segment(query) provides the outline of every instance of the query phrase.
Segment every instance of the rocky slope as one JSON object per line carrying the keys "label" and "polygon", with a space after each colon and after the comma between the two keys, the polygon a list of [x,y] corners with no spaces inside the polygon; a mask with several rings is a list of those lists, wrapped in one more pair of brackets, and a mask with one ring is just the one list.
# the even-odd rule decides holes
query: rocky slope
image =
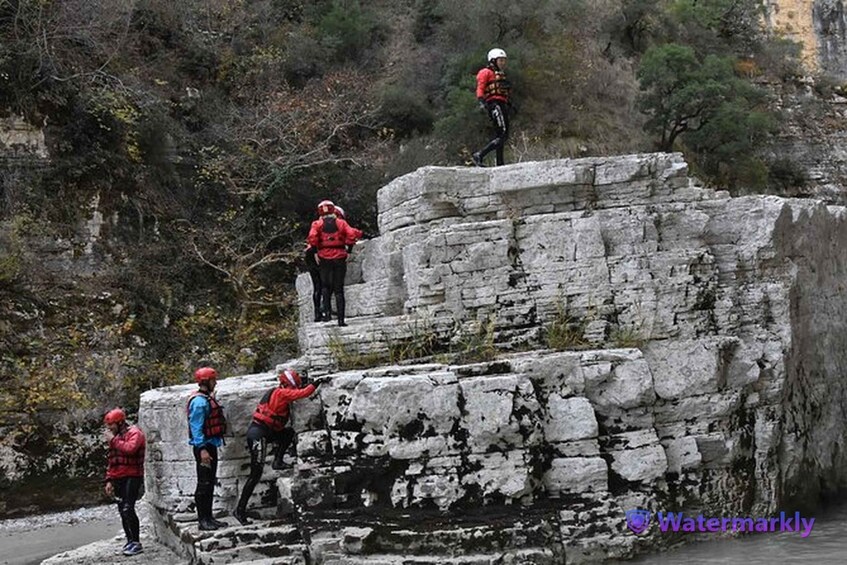
{"label": "rocky slope", "polygon": [[[625,527],[624,511],[634,508],[758,516],[815,504],[820,496],[844,486],[845,356],[845,208],[768,196],[736,198],[700,187],[679,155],[650,154],[518,164],[495,169],[425,168],[392,182],[379,192],[380,236],[358,248],[348,273],[349,328],[310,323],[308,278],[300,279],[302,357],[292,364],[334,377],[315,397],[296,405],[297,452],[288,471],[267,471],[252,503],[269,522],[201,534],[193,523],[194,464],[185,439],[184,405],[192,386],[152,390],[141,398],[141,424],[148,432],[147,497],[156,509],[157,535],[195,562],[371,564],[398,563],[577,563],[631,555],[666,545],[672,538],[653,529],[637,537]],[[242,437],[255,402],[275,378],[269,374],[221,380],[218,395],[230,414],[233,432],[223,451],[216,508],[222,513],[232,509],[249,464]],[[474,363],[463,356],[474,337],[499,354]],[[342,367],[383,359],[404,363],[348,370]],[[543,347],[553,336],[555,345],[582,349],[557,352]],[[404,358],[427,354],[425,364]]]}

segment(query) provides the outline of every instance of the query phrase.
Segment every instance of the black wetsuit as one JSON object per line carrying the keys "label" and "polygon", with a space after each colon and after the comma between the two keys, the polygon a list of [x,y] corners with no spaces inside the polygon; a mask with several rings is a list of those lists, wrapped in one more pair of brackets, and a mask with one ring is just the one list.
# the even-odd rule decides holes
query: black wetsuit
{"label": "black wetsuit", "polygon": [[319,265],[316,260],[317,248],[309,246],[306,250],[304,255],[306,267],[311,278],[313,288],[312,294],[314,313],[314,322],[321,321],[322,307],[321,309],[322,288]]}
{"label": "black wetsuit", "polygon": [[273,464],[275,468],[281,466],[283,456],[293,442],[295,435],[294,430],[287,426],[281,432],[275,432],[259,422],[253,421],[248,428],[246,436],[247,446],[250,456],[250,474],[243,488],[238,504],[237,509],[240,514],[244,515],[249,499],[262,476],[266,456],[267,442],[277,443],[277,450]]}
{"label": "black wetsuit", "polygon": [[506,102],[498,101],[491,101],[485,104],[489,115],[495,130],[495,136],[479,153],[480,159],[484,159],[487,154],[493,150],[496,150],[496,165],[500,166],[504,164],[504,150],[509,134],[509,122],[508,115],[509,107]]}
{"label": "black wetsuit", "polygon": [[339,325],[344,325],[345,309],[344,283],[347,269],[346,259],[321,259],[319,266],[322,291],[322,295],[324,320],[330,320],[330,315],[331,295],[334,294],[336,299],[336,309],[338,316],[338,321]]}
{"label": "black wetsuit", "polygon": [[111,480],[121,519],[127,542],[139,542],[140,527],[138,517],[135,510],[135,505],[139,497],[140,490],[143,483],[143,477],[124,477]]}

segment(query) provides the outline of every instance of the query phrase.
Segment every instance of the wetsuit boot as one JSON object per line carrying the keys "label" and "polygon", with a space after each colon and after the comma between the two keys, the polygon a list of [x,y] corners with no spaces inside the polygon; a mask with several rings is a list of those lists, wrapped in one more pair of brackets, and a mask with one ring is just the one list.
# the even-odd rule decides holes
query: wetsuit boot
{"label": "wetsuit boot", "polygon": [[249,489],[245,488],[242,492],[239,501],[235,510],[233,513],[233,517],[242,525],[248,525],[253,522],[248,518],[246,511],[247,504],[252,493],[252,488]]}
{"label": "wetsuit boot", "polygon": [[205,495],[201,493],[202,494],[195,494],[195,502],[198,514],[198,526],[199,530],[206,531],[217,530],[218,526],[212,521],[209,514],[208,516],[205,501]]}
{"label": "wetsuit boot", "polygon": [[345,298],[342,291],[342,293],[336,295],[336,299],[338,320],[338,326],[343,327],[348,325],[345,322],[345,306],[346,308]]}

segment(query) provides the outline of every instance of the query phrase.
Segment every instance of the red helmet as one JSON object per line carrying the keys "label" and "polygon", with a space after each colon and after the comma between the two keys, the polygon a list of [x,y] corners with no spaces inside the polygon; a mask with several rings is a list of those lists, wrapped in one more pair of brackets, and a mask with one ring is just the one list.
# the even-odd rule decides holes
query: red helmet
{"label": "red helmet", "polygon": [[283,388],[300,388],[302,384],[302,380],[299,374],[295,370],[288,368],[279,373],[279,377],[280,383]]}
{"label": "red helmet", "polygon": [[198,384],[212,379],[217,379],[218,375],[216,370],[210,367],[203,367],[196,370],[194,374],[195,380]]}
{"label": "red helmet", "polygon": [[332,201],[328,200],[323,200],[318,204],[317,211],[318,215],[322,216],[335,213],[335,207]]}
{"label": "red helmet", "polygon": [[337,205],[334,206],[335,214],[342,219],[346,220],[346,216],[345,212],[343,208]]}
{"label": "red helmet", "polygon": [[104,417],[104,422],[106,425],[122,423],[126,421],[126,416],[123,410],[119,408],[111,409]]}

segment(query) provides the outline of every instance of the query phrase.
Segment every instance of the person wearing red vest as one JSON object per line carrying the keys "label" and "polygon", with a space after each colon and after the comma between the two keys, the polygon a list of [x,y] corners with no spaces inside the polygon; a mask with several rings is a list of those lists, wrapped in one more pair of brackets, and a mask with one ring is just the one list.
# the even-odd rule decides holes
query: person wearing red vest
{"label": "person wearing red vest", "polygon": [[202,367],[195,371],[194,376],[199,388],[189,397],[186,410],[188,418],[189,436],[189,443],[192,447],[196,464],[197,482],[194,496],[200,530],[213,530],[229,525],[225,522],[216,520],[212,510],[218,460],[218,449],[223,443],[223,437],[226,432],[226,421],[222,407],[213,395],[218,375],[216,370],[210,367]]}
{"label": "person wearing red vest", "polygon": [[243,525],[251,523],[245,511],[250,497],[261,478],[265,462],[267,441],[278,444],[272,465],[272,469],[279,470],[283,468],[283,457],[292,443],[295,435],[293,429],[286,426],[289,419],[291,402],[308,397],[313,394],[322,381],[320,378],[304,386],[300,376],[294,369],[286,369],[279,374],[279,385],[267,391],[260,400],[254,413],[246,434],[247,448],[251,457],[250,474],[245,483],[233,516]]}
{"label": "person wearing red vest", "polygon": [[504,149],[509,133],[508,111],[511,106],[511,86],[505,75],[507,56],[504,50],[496,48],[489,50],[487,58],[488,62],[487,66],[479,71],[476,78],[477,85],[476,96],[482,110],[488,113],[495,130],[495,137],[481,150],[472,154],[472,160],[476,166],[483,166],[486,155],[492,151],[496,151],[496,166],[504,165]]}
{"label": "person wearing red vest", "polygon": [[346,259],[348,255],[348,251],[363,235],[361,231],[351,226],[343,219],[336,215],[334,205],[331,201],[325,200],[318,204],[318,213],[320,218],[312,223],[307,240],[307,244],[317,249],[316,255],[319,266],[322,291],[322,297],[321,306],[322,310],[321,321],[329,321],[331,314],[331,294],[335,295],[339,326],[346,326],[345,315],[344,281],[346,274]]}
{"label": "person wearing red vest", "polygon": [[144,551],[140,542],[140,524],[135,509],[135,504],[138,499],[143,480],[146,439],[142,430],[127,423],[125,412],[118,407],[105,414],[104,423],[108,429],[107,433],[109,453],[105,482],[105,494],[117,501],[118,509],[127,542],[122,549],[123,554],[129,556],[135,555]]}

